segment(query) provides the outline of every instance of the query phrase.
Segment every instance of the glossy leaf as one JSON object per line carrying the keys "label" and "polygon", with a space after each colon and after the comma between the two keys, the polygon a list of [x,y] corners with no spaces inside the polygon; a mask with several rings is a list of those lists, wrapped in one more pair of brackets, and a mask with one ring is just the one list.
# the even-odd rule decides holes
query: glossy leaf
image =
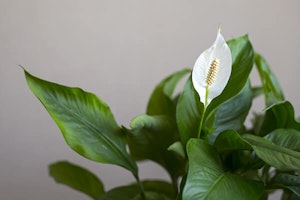
{"label": "glossy leaf", "polygon": [[300,170],[300,152],[293,151],[293,150],[276,145],[263,138],[248,134],[246,134],[242,136],[252,147],[259,158],[260,158],[268,164],[276,168],[277,169],[284,171],[296,171]]}
{"label": "glossy leaf", "polygon": [[257,129],[256,134],[259,135],[263,136],[270,132],[271,132],[276,129],[281,128],[295,129],[300,131],[300,123],[295,120],[295,114],[294,109],[291,103],[287,101],[281,101],[283,102],[278,102],[270,106],[265,109],[265,115],[261,120],[259,127],[255,128]]}
{"label": "glossy leaf", "polygon": [[57,183],[60,183],[68,186],[74,189],[82,192],[94,199],[98,199],[104,192],[104,188],[102,182],[93,174],[86,169],[83,168],[65,161],[61,161],[50,165],[49,168],[49,172],[50,176],[52,176]]}
{"label": "glossy leaf", "polygon": [[280,173],[275,176],[273,181],[279,183],[287,185],[296,186],[300,186],[300,177],[299,175],[295,175],[284,173]]}
{"label": "glossy leaf", "polygon": [[263,57],[257,53],[255,55],[255,64],[259,73],[262,83],[262,85],[265,97],[266,106],[269,106],[279,101],[283,101],[284,100],[284,96],[278,81],[276,77]]}
{"label": "glossy leaf", "polygon": [[171,177],[174,181],[181,175],[184,173],[185,162],[183,158],[178,155],[174,152],[168,150],[169,146],[179,139],[176,131],[176,126],[173,121],[169,117],[165,116],[157,116],[141,115],[132,120],[130,125],[132,129],[128,131],[127,137],[130,150],[135,159],[140,160],[144,160],[149,159],[154,161],[163,166],[169,173]]}
{"label": "glossy leaf", "polygon": [[214,120],[214,132],[209,135],[210,136],[210,140],[213,144],[214,139],[218,136],[219,133],[225,130],[245,131],[244,123],[249,111],[252,104],[252,94],[249,80],[245,85],[243,89],[235,96],[226,101],[220,105],[217,109],[215,113]]}
{"label": "glossy leaf", "polygon": [[228,41],[227,43],[231,51],[232,57],[232,72],[229,80],[224,90],[221,95],[215,98],[208,107],[206,112],[208,116],[216,107],[218,107],[222,103],[239,93],[244,86],[248,79],[250,73],[252,69],[254,61],[254,52],[251,44],[249,40],[247,35],[240,37]]}
{"label": "glossy leaf", "polygon": [[202,103],[200,102],[198,93],[195,90],[193,86],[191,78],[189,78],[185,84],[184,88],[179,98],[176,111],[176,115],[177,123],[180,135],[181,142],[185,145],[190,138],[196,138],[197,136],[201,118],[201,115],[203,111],[204,107]]}
{"label": "glossy leaf", "polygon": [[179,141],[177,141],[175,142],[168,147],[168,150],[171,151],[175,152],[177,154],[181,157],[185,159],[186,157],[185,151],[183,146],[181,142]]}
{"label": "glossy leaf", "polygon": [[165,115],[174,116],[175,112],[176,104],[173,100],[173,94],[176,87],[178,83],[186,74],[190,73],[190,69],[184,69],[182,70],[177,72],[169,76],[160,82],[156,87],[150,97],[147,107],[147,112],[145,112],[149,115]]}
{"label": "glossy leaf", "polygon": [[183,195],[183,200],[190,200],[213,199],[247,199],[251,200],[260,199],[263,192],[263,183],[255,181],[246,179],[241,176],[225,173],[222,168],[222,163],[217,152],[215,148],[214,148],[206,142],[202,140],[198,139],[191,139],[187,145],[187,151],[189,159],[189,169],[186,184],[184,188]]}
{"label": "glossy leaf", "polygon": [[233,130],[228,130],[221,132],[216,139],[214,145],[219,152],[237,150],[252,150],[252,148],[237,132]]}
{"label": "glossy leaf", "polygon": [[300,176],[289,174],[283,173],[279,173],[281,174],[277,174],[273,179],[273,184],[278,185],[281,187],[285,188],[291,191],[299,198],[300,198]]}
{"label": "glossy leaf", "polygon": [[73,88],[46,81],[33,76],[25,71],[27,83],[30,89],[45,107],[60,129],[68,145],[76,152],[89,159],[99,162],[119,165],[131,171],[137,177],[137,168],[136,164],[129,154],[126,151],[126,144],[124,138],[120,132],[121,130],[115,121],[114,117],[107,105],[93,94],[86,92],[79,88]]}
{"label": "glossy leaf", "polygon": [[265,136],[264,138],[277,145],[283,147],[293,150],[298,151],[300,151],[300,131],[293,129],[277,129],[273,131]]}
{"label": "glossy leaf", "polygon": [[[172,185],[166,182],[160,181],[143,181],[142,183],[144,188],[147,199],[151,200],[155,200],[158,196],[158,200],[162,199],[168,200],[175,199],[175,193],[172,187]],[[118,187],[109,191],[103,195],[101,197],[99,200],[136,200],[140,199],[142,200],[140,194],[139,186],[135,184],[131,185]]]}

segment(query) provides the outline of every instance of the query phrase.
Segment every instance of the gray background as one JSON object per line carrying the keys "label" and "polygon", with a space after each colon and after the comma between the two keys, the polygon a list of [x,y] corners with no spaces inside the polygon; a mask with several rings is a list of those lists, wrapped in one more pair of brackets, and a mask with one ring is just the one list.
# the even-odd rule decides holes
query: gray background
{"label": "gray background", "polygon": [[[154,0],[150,1],[134,0],[81,0],[0,0],[0,141],[0,200],[34,199],[53,200],[51,199],[78,200],[90,199],[82,194],[57,184],[48,176],[47,165],[58,160],[68,160],[86,167],[101,177],[107,189],[128,183],[134,180],[126,170],[120,168],[88,161],[71,150],[65,143],[57,127],[38,101],[27,88],[22,70],[17,66],[21,64],[32,73],[48,80],[71,86],[78,86],[97,95],[110,105],[118,123],[126,126],[133,117],[144,112],[148,97],[156,84],[167,75],[185,67],[191,68],[200,53],[210,46],[215,38],[218,25],[222,25],[222,33],[226,39],[248,33],[255,50],[265,56],[282,85],[286,98],[294,104],[297,115],[300,110],[299,94],[300,32],[300,0],[260,0],[250,1],[216,0],[206,1]],[[149,162],[140,164],[140,173],[142,178],[150,177],[168,179],[166,173],[158,166]],[[260,102],[255,106],[259,111],[264,107]],[[257,75],[253,73],[254,83],[257,82]]]}

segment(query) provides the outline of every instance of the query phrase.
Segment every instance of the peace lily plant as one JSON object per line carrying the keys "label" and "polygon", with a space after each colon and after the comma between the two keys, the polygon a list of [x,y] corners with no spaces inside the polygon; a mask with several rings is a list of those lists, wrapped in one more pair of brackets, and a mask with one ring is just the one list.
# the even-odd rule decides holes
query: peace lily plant
{"label": "peace lily plant", "polygon": [[[215,41],[212,46],[201,54],[192,70],[184,69],[168,76],[156,86],[150,97],[145,114],[139,115],[132,120],[129,127],[118,125],[108,105],[96,96],[79,88],[69,87],[46,81],[32,75],[24,69],[28,86],[44,106],[60,129],[67,144],[76,152],[86,158],[97,162],[117,165],[131,172],[136,179],[135,183],[106,190],[101,180],[88,170],[66,161],[60,161],[49,166],[49,172],[56,182],[67,185],[86,194],[96,200],[145,200],[175,199],[180,200],[219,199],[247,199],[251,200],[266,199],[274,191],[282,190],[282,199],[300,199],[300,123],[295,119],[293,105],[285,99],[277,80],[263,57],[255,52],[247,35],[225,41],[219,30]],[[170,181],[158,180],[140,180],[137,161],[151,160],[162,166],[170,176]],[[249,112],[254,99],[261,94],[265,100],[265,107],[258,113]],[[252,86],[249,75],[253,68],[257,70],[261,80],[261,85]],[[173,92],[183,78],[188,79],[179,94]],[[252,120],[252,126],[246,128],[245,121],[249,113]]]}

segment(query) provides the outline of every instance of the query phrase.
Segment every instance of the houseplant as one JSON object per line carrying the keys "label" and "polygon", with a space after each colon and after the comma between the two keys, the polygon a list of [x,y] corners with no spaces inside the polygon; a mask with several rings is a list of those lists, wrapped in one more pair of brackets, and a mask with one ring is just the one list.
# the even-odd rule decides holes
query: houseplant
{"label": "houseplant", "polygon": [[[184,69],[168,76],[157,85],[150,97],[145,114],[139,115],[132,120],[129,127],[118,125],[108,105],[96,96],[79,88],[73,88],[46,81],[32,75],[24,69],[25,75],[29,88],[45,107],[61,131],[66,142],[74,151],[88,159],[98,162],[116,165],[130,171],[137,181],[127,186],[122,186],[106,191],[100,179],[86,169],[65,161],[60,161],[49,166],[50,175],[59,183],[67,185],[88,195],[93,199],[103,200],[122,199],[181,199],[185,200],[204,199],[267,199],[270,193],[279,189],[283,190],[282,199],[296,199],[300,197],[300,123],[295,119],[293,105],[286,100],[277,80],[263,57],[254,51],[247,35],[231,39],[225,42],[219,30],[214,44],[200,55],[193,69]],[[161,165],[169,174],[171,182],[159,180],[140,180],[136,162],[149,159]],[[245,127],[245,120],[249,113],[253,99],[262,94],[265,100],[265,110],[252,118],[252,127]],[[252,86],[249,75],[254,68],[258,71],[261,81],[261,86]],[[173,91],[184,76],[189,78],[178,95]]]}

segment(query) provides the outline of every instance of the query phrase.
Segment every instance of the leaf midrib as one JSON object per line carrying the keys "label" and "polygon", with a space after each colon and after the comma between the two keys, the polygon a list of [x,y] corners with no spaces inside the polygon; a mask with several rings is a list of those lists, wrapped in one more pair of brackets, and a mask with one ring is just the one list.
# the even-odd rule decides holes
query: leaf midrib
{"label": "leaf midrib", "polygon": [[204,195],[205,200],[213,190],[213,189],[225,176],[224,172],[223,174],[221,174],[215,182],[214,182],[206,193],[205,197]]}
{"label": "leaf midrib", "polygon": [[[70,115],[77,119],[79,121],[83,123],[83,124],[87,124],[87,127],[95,134],[98,141],[100,141],[102,140],[105,144],[113,149],[113,153],[114,152],[120,156],[118,157],[122,157],[132,169],[135,169],[135,167],[133,167],[131,163],[127,158],[117,146],[116,147],[110,139],[104,134],[103,133],[98,127],[76,112],[70,107],[69,106],[62,103],[56,98],[52,91],[48,92],[47,93],[47,94],[41,96],[48,96],[52,99],[54,99],[54,101],[49,100],[52,102],[53,105],[53,102],[56,102],[56,105],[60,106],[62,109],[68,111]],[[53,112],[54,109],[50,109],[52,110],[51,113],[57,116],[56,112]],[[50,108],[44,104],[47,109]],[[47,101],[46,98],[43,100]],[[124,166],[124,167],[128,168],[125,166]]]}

